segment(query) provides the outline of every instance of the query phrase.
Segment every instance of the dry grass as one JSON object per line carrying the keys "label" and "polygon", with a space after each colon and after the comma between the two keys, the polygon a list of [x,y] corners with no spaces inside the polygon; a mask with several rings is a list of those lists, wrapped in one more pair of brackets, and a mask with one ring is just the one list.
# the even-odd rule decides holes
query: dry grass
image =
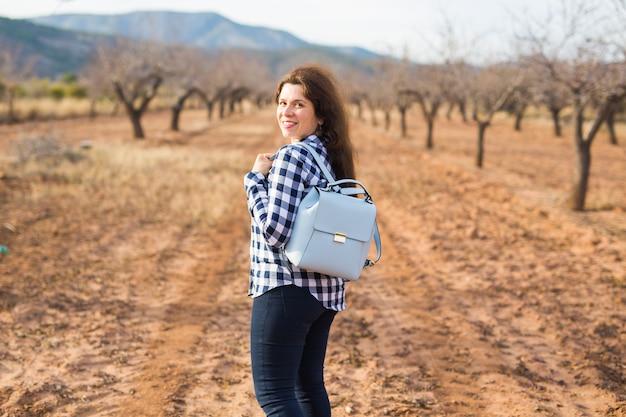
{"label": "dry grass", "polygon": [[[91,109],[91,100],[88,98],[77,98],[67,97],[60,100],[48,97],[42,98],[20,98],[14,101],[14,116],[19,121],[51,120],[58,119],[64,119],[89,116]],[[107,99],[99,99],[95,106],[95,114],[108,115],[123,111],[121,106],[114,101]],[[156,97],[151,104],[151,109],[166,109],[170,107],[172,100],[164,97]],[[3,101],[0,104],[0,121],[5,118],[8,111],[7,102]]]}
{"label": "dry grass", "polygon": [[[178,224],[203,223],[212,223],[230,208],[223,201],[229,201],[232,193],[241,193],[241,180],[229,167],[236,166],[233,162],[237,155],[228,153],[190,152],[186,148],[166,147],[147,148],[142,142],[129,142],[122,144],[100,143],[92,149],[64,149],[51,154],[40,155],[18,163],[19,158],[6,158],[0,162],[0,171],[29,183],[29,192],[22,193],[19,198],[24,206],[63,202],[72,207],[75,215],[87,217],[113,213],[117,218],[141,218],[147,221],[172,221]],[[43,146],[41,152],[47,152]]]}
{"label": "dry grass", "polygon": [[[60,100],[56,100],[51,98],[21,98],[14,101],[14,110],[16,119],[21,121],[30,120],[35,120],[58,119],[73,117],[85,116],[89,114],[90,102],[88,99],[65,98]],[[6,101],[0,104],[0,115],[5,116],[8,112]],[[114,107],[104,102],[101,106],[103,112],[109,111]]]}

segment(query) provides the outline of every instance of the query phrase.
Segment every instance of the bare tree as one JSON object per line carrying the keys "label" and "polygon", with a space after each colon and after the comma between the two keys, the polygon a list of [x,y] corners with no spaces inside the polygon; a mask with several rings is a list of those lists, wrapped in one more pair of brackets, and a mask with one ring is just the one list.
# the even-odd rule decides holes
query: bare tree
{"label": "bare tree", "polygon": [[457,108],[460,115],[464,124],[469,122],[467,115],[467,98],[462,88],[453,84],[457,81],[456,77],[452,79],[452,83],[446,91],[445,94],[445,100],[448,104],[448,107],[446,111],[446,119],[451,120],[454,109]]}
{"label": "bare tree", "polygon": [[362,120],[364,119],[364,115],[363,111],[368,99],[367,87],[368,81],[368,74],[360,70],[353,70],[342,76],[341,76],[343,87],[346,93],[348,104],[356,109],[356,115],[357,119]]}
{"label": "bare tree", "polygon": [[356,113],[357,111],[356,117],[360,120],[364,120],[363,111],[363,107],[367,100],[367,95],[365,92],[356,90],[354,89],[350,89],[350,93],[348,97],[348,101],[352,106],[356,107]]}
{"label": "bare tree", "polygon": [[[584,209],[588,187],[591,163],[591,145],[601,126],[619,104],[626,96],[626,20],[623,13],[620,18],[615,18],[615,10],[604,2],[576,0],[563,1],[558,19],[551,17],[550,21],[533,25],[529,22],[519,37],[524,41],[535,64],[543,66],[551,79],[560,84],[570,95],[573,108],[574,134],[574,141],[576,152],[575,176],[570,201],[571,209],[579,211]],[[586,126],[586,115],[592,115]]]}
{"label": "bare tree", "polygon": [[437,31],[437,37],[433,42],[425,38],[424,42],[430,46],[441,65],[439,74],[433,74],[427,78],[436,78],[436,84],[443,83],[440,89],[443,102],[447,102],[446,117],[449,121],[456,107],[464,123],[468,123],[467,110],[467,105],[469,98],[470,87],[467,83],[474,77],[474,67],[469,63],[471,58],[481,61],[478,46],[485,43],[484,34],[475,35],[459,32],[463,29],[454,24],[450,17],[444,14],[443,19]]}
{"label": "bare tree", "polygon": [[467,104],[470,99],[469,96],[471,90],[469,85],[475,74],[475,69],[462,58],[458,59],[448,60],[445,63],[449,77],[449,84],[444,93],[444,99],[448,102],[449,106],[446,112],[446,116],[450,121],[453,108],[458,106],[458,110],[464,123],[470,123],[467,114]]}
{"label": "bare tree", "polygon": [[618,145],[618,141],[617,136],[615,129],[615,118],[616,114],[620,113],[624,113],[626,109],[626,103],[623,101],[611,111],[607,117],[606,122],[606,126],[609,133],[609,140],[612,145]]}
{"label": "bare tree", "polygon": [[[455,77],[450,73],[451,67],[447,64],[441,65],[432,65],[422,66],[418,68],[416,91],[416,96],[426,123],[427,128],[426,137],[426,148],[433,149],[433,138],[436,118],[442,103],[445,101],[447,88],[450,82]],[[464,105],[460,105],[461,113],[464,109]]]}
{"label": "bare tree", "polygon": [[366,85],[367,95],[366,101],[371,113],[371,121],[374,126],[378,126],[377,112],[382,111],[384,115],[384,128],[387,132],[391,126],[391,112],[394,106],[395,98],[394,92],[392,88],[395,69],[397,63],[388,58],[383,58],[373,63],[372,73],[368,80]]}
{"label": "bare tree", "polygon": [[476,71],[468,85],[470,85],[470,95],[472,102],[472,119],[477,123],[478,129],[478,135],[476,159],[475,163],[477,167],[482,168],[484,159],[484,147],[485,133],[492,120],[494,115],[499,111],[503,110],[505,104],[512,96],[522,81],[523,77],[519,70],[513,68],[500,65],[493,65]]}
{"label": "bare tree", "polygon": [[99,100],[103,98],[109,98],[116,103],[115,108],[117,108],[119,104],[116,97],[110,75],[105,67],[101,66],[97,55],[94,55],[84,68],[80,71],[79,76],[81,83],[85,86],[90,102],[90,108],[89,113],[90,117],[95,117],[97,114],[96,105]]}
{"label": "bare tree", "polygon": [[414,76],[412,69],[413,64],[409,61],[408,57],[405,56],[405,58],[394,66],[393,80],[392,84],[395,98],[395,104],[400,114],[401,137],[405,138],[407,135],[407,120],[406,122],[407,112],[415,101],[415,97],[410,88],[414,83]]}
{"label": "bare tree", "polygon": [[168,58],[168,50],[165,46],[152,42],[138,42],[119,38],[115,46],[104,46],[98,49],[92,65],[99,67],[108,77],[112,90],[124,107],[132,125],[134,137],[138,139],[146,138],[141,123],[141,118],[154,98],[168,73],[167,65],[173,61]]}
{"label": "bare tree", "polygon": [[551,116],[554,128],[554,136],[561,137],[562,133],[560,112],[571,103],[571,97],[567,89],[560,83],[556,82],[544,68],[535,66],[534,68],[540,71],[535,73],[534,81],[530,86],[536,101],[545,105]]}
{"label": "bare tree", "polygon": [[219,105],[219,117],[223,118],[238,111],[242,111],[242,103],[244,99],[255,97],[259,92],[268,90],[272,78],[268,68],[263,64],[244,52],[232,50],[222,50],[216,55],[212,73],[208,82],[211,91],[210,96],[212,101]]}
{"label": "bare tree", "polygon": [[504,106],[504,110],[514,117],[514,131],[521,131],[521,123],[527,108],[531,102],[530,85],[526,82],[522,82],[507,101]]}
{"label": "bare tree", "polygon": [[441,105],[444,101],[447,88],[452,78],[447,65],[423,65],[415,68],[415,83],[408,92],[414,96],[419,105],[427,125],[426,148],[433,149],[433,141],[434,123]]}
{"label": "bare tree", "polygon": [[173,60],[171,66],[171,76],[167,78],[166,83],[173,95],[173,102],[171,105],[171,114],[170,129],[174,131],[178,131],[181,112],[182,112],[188,99],[195,94],[205,100],[206,94],[203,87],[206,72],[210,70],[211,63],[208,55],[197,49],[192,47],[177,45],[172,49],[171,54]]}
{"label": "bare tree", "polygon": [[14,105],[20,91],[22,83],[30,77],[35,61],[31,59],[24,62],[22,58],[21,49],[17,47],[4,47],[0,52],[0,95],[4,97],[7,103],[7,123],[11,124],[17,121]]}

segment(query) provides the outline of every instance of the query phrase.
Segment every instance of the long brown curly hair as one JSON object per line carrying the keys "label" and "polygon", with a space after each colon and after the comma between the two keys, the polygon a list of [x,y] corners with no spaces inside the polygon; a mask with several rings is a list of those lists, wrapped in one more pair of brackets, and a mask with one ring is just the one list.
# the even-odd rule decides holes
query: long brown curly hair
{"label": "long brown curly hair", "polygon": [[336,179],[355,178],[354,152],[349,133],[349,116],[345,101],[336,78],[330,70],[314,63],[295,67],[278,82],[274,97],[275,103],[278,104],[279,97],[284,84],[293,84],[302,86],[304,95],[313,103],[316,117],[321,119],[322,123],[316,132],[317,135],[326,139],[325,144]]}

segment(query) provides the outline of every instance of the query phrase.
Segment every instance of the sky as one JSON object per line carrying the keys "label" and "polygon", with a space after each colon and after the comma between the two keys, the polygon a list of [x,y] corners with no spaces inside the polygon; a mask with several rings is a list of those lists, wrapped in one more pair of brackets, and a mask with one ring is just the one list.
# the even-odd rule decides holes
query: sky
{"label": "sky", "polygon": [[0,16],[16,19],[56,14],[80,13],[99,14],[120,14],[135,11],[159,10],[189,12],[215,12],[237,23],[286,31],[310,43],[332,46],[359,46],[375,52],[398,56],[405,55],[427,54],[442,37],[440,33],[446,21],[455,26],[455,34],[469,39],[489,39],[492,44],[505,41],[509,35],[512,19],[530,15],[539,16],[552,6],[560,5],[560,0],[341,0],[290,1],[286,0],[52,0],[1,0]]}

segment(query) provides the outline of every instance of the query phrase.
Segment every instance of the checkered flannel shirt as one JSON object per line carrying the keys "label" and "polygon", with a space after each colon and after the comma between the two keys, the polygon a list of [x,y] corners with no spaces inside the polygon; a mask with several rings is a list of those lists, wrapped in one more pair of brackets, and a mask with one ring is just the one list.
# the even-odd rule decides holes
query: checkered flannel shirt
{"label": "checkered flannel shirt", "polygon": [[[290,237],[298,205],[307,192],[314,186],[325,186],[327,182],[311,153],[299,145],[289,144],[280,148],[267,177],[258,172],[248,172],[244,179],[248,209],[252,218],[250,255],[251,261],[249,295],[253,297],[259,296],[276,287],[293,284],[307,290],[328,309],[339,311],[345,309],[345,280],[297,268],[288,261],[282,250]],[[313,147],[326,162],[328,169],[332,172],[322,140],[314,134],[302,140]]]}

